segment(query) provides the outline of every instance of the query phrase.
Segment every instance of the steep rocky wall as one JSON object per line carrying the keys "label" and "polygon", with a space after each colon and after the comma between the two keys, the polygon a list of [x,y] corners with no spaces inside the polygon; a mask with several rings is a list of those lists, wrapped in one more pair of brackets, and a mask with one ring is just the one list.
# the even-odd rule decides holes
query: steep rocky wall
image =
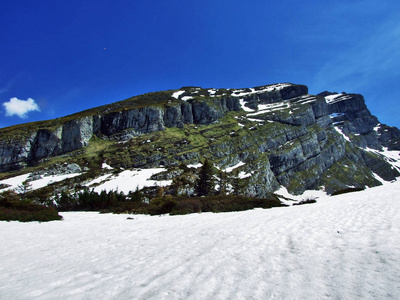
{"label": "steep rocky wall", "polygon": [[64,123],[54,129],[39,129],[33,134],[27,138],[0,140],[0,172],[21,168],[34,161],[47,157],[55,156],[86,147],[93,135],[98,135],[125,140],[143,134],[163,130],[167,127],[181,127],[185,124],[209,124],[221,118],[229,110],[240,110],[239,99],[233,98],[225,98],[207,99],[200,101],[183,102],[172,105],[160,106],[151,106],[108,113],[99,116],[95,115],[75,119]]}
{"label": "steep rocky wall", "polygon": [[32,151],[31,156],[32,159],[40,159],[45,157],[58,155],[62,153],[62,146],[63,128],[59,127],[54,130],[43,129],[39,129],[36,135],[36,137],[33,143]]}
{"label": "steep rocky wall", "polygon": [[[370,114],[361,95],[343,95],[336,98],[334,102],[327,102],[323,96],[303,96],[282,102],[280,109],[254,113],[254,118],[268,122],[273,121],[281,124],[281,128],[277,127],[269,129],[266,133],[256,133],[264,127],[259,125],[258,130],[251,132],[252,137],[257,136],[258,152],[267,152],[270,168],[280,185],[287,186],[292,193],[301,193],[308,189],[313,189],[318,187],[327,170],[337,163],[347,169],[345,160],[350,159],[355,166],[354,177],[350,173],[338,181],[337,187],[345,188],[351,186],[363,187],[367,185],[372,186],[380,183],[374,179],[372,172],[387,180],[394,180],[400,173],[391,167],[384,159],[372,154],[364,152],[359,147],[368,147],[378,149],[382,148],[381,140],[397,137],[396,129],[380,126],[385,130],[377,130],[378,119]],[[327,180],[327,191],[334,191],[329,185],[329,180]],[[354,142],[348,142],[349,136]],[[344,133],[339,135],[338,130]]]}
{"label": "steep rocky wall", "polygon": [[38,133],[34,133],[27,138],[22,140],[22,139],[15,140],[9,139],[0,141],[0,172],[16,169],[22,168],[26,166],[27,162],[32,159],[34,141],[35,141],[37,134]]}
{"label": "steep rocky wall", "polygon": [[62,145],[61,150],[63,153],[73,151],[81,148],[88,145],[89,141],[94,134],[99,134],[101,126],[101,119],[97,116],[90,116],[84,118],[73,120],[64,124],[62,128]]}
{"label": "steep rocky wall", "polygon": [[352,141],[362,148],[369,147],[375,149],[381,149],[384,138],[382,138],[380,142],[377,131],[375,129],[379,122],[377,118],[372,115],[365,104],[365,101],[362,95],[354,94],[338,94],[337,96],[333,95],[333,100],[328,101],[328,112],[331,114],[333,123],[344,132],[343,133],[352,137]]}
{"label": "steep rocky wall", "polygon": [[[289,85],[282,88],[272,90],[267,92],[255,93],[242,97],[244,102],[246,106],[252,109],[257,109],[258,104],[266,104],[273,103],[302,96],[308,94],[308,87],[304,85]],[[262,86],[258,89],[262,90]]]}

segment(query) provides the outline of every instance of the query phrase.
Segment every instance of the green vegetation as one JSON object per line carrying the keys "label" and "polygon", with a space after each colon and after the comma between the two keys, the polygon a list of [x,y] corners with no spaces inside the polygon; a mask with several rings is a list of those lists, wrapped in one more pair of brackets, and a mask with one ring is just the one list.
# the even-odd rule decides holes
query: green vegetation
{"label": "green vegetation", "polygon": [[316,198],[307,198],[309,199],[302,200],[296,203],[293,203],[293,206],[297,206],[306,204],[310,204],[318,202],[316,200]]}
{"label": "green vegetation", "polygon": [[159,188],[156,196],[150,200],[139,191],[125,195],[123,193],[114,191],[97,193],[96,192],[87,190],[75,193],[62,192],[56,199],[58,211],[94,211],[118,213],[147,214],[153,215],[168,214],[172,215],[205,212],[221,212],[238,211],[252,209],[257,207],[262,208],[267,208],[283,206],[280,201],[275,195],[268,198],[255,198],[231,195],[211,195],[200,197],[176,197],[169,195],[164,195],[163,188]]}
{"label": "green vegetation", "polygon": [[212,165],[207,158],[204,161],[203,165],[200,169],[198,183],[197,181],[196,187],[196,191],[198,196],[206,196],[210,194],[213,190],[215,185],[213,176],[214,174],[213,166]]}
{"label": "green vegetation", "polygon": [[[166,214],[176,215],[205,212],[216,212],[214,213],[222,212],[241,211],[256,208],[268,208],[284,206],[277,197],[272,197],[268,199],[253,198],[241,196],[227,195],[208,195],[210,196],[196,197],[172,197],[168,196],[151,200],[149,204],[144,206],[139,212],[145,212],[151,215]],[[136,211],[130,211],[134,213]]]}
{"label": "green vegetation", "polygon": [[322,173],[321,167],[319,165],[315,165],[310,168],[306,170],[300,171],[295,173],[296,175],[291,178],[289,184],[287,188],[290,193],[297,194],[302,193],[304,189],[308,189],[312,188],[315,184],[316,179],[319,178],[319,174]]}
{"label": "green vegetation", "polygon": [[241,211],[256,208],[268,208],[284,206],[277,197],[265,198],[254,198],[241,196],[227,195],[214,195],[216,196],[211,196],[187,198],[177,200],[175,205],[171,208],[170,214],[185,214],[199,212],[222,212]]}
{"label": "green vegetation", "polygon": [[332,193],[331,196],[332,196],[348,193],[360,191],[364,190],[366,188],[346,188],[344,189],[338,190]]}
{"label": "green vegetation", "polygon": [[78,192],[73,193],[64,191],[59,195],[55,199],[57,209],[60,211],[95,211],[110,210],[112,211],[120,209],[120,203],[128,200],[128,199],[134,202],[139,202],[140,200],[133,199],[129,199],[129,196],[125,196],[122,192],[112,191],[107,192],[103,191],[99,194],[92,190],[90,191],[86,189],[85,190]]}
{"label": "green vegetation", "polygon": [[[279,199],[272,195],[268,198],[258,198],[246,197],[242,195],[242,181],[238,176],[238,171],[227,174],[221,171],[217,173],[211,162],[205,158],[202,169],[189,168],[184,164],[157,175],[157,180],[163,180],[164,176],[170,176],[169,171],[174,175],[172,185],[167,187],[149,187],[126,194],[116,191],[103,191],[98,193],[81,185],[83,178],[75,177],[64,181],[62,185],[70,187],[62,189],[57,183],[32,191],[29,182],[24,182],[18,189],[19,194],[14,193],[18,198],[19,203],[29,203],[55,211],[54,207],[59,211],[94,211],[118,213],[148,214],[152,215],[159,214],[182,214],[198,212],[221,212],[251,209],[257,207],[269,208],[270,207],[281,206]],[[217,191],[214,187],[218,180],[219,187]],[[227,196],[229,189],[232,194]],[[214,174],[220,176],[215,178]],[[30,220],[28,217],[23,220]]]}
{"label": "green vegetation", "polygon": [[[182,128],[175,127],[134,137],[123,143],[119,143],[108,141],[106,147],[98,152],[96,157],[92,160],[97,161],[102,159],[114,167],[120,168],[141,167],[145,165],[150,166],[157,166],[161,164],[173,165],[177,165],[191,157],[197,160],[199,155],[203,155],[209,151],[209,147],[217,147],[221,144],[228,142],[240,144],[240,138],[245,137],[245,132],[241,131],[234,117],[236,115],[232,111],[218,122],[208,125],[201,125],[187,124]],[[85,156],[88,157],[89,150],[85,149]],[[219,161],[214,156],[213,161]],[[215,153],[219,150],[215,148]]]}
{"label": "green vegetation", "polygon": [[29,199],[21,199],[21,195],[20,195],[13,191],[7,191],[0,193],[0,220],[5,221],[19,221],[23,222],[36,221],[43,222],[56,220],[60,220],[63,218],[58,213],[54,206],[47,206],[35,203]]}
{"label": "green vegetation", "polygon": [[355,189],[363,189],[367,186],[371,187],[376,186],[382,184],[374,178],[369,168],[357,165],[352,161],[346,157],[344,157],[334,164],[327,170],[324,173],[321,180],[321,185],[325,186],[325,190],[330,194],[336,193],[348,189],[350,185]]}

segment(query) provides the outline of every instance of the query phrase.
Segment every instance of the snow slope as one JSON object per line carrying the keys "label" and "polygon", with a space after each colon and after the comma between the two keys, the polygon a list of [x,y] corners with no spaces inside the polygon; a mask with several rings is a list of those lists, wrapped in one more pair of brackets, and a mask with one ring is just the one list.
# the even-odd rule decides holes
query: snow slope
{"label": "snow slope", "polygon": [[[50,176],[46,176],[37,180],[32,181],[28,182],[31,184],[32,191],[46,186],[50,184],[55,182],[59,182],[69,178],[72,178],[76,176],[78,176],[82,173],[74,173],[72,174],[54,175]],[[17,189],[20,184],[29,178],[30,173],[26,173],[28,174],[25,174],[14,177],[0,181],[0,184],[5,184],[7,187],[3,189],[0,189],[0,191],[3,191],[11,189]]]}
{"label": "snow slope", "polygon": [[104,175],[95,179],[87,184],[88,187],[92,187],[92,185],[96,185],[94,189],[95,192],[99,193],[103,190],[108,192],[112,190],[117,190],[126,194],[138,188],[139,190],[145,187],[158,186],[167,186],[172,184],[172,180],[158,181],[154,180],[150,180],[152,175],[157,174],[166,170],[165,168],[153,168],[151,169],[142,169],[126,170],[122,172],[117,175],[110,174]]}
{"label": "snow slope", "polygon": [[0,222],[0,299],[282,299],[400,299],[400,181],[360,192],[331,197],[325,196],[318,199],[318,204],[217,214],[207,213],[182,216],[132,216],[134,220],[127,220],[128,215],[118,215],[76,212],[62,213],[64,220],[47,223],[36,223]]}

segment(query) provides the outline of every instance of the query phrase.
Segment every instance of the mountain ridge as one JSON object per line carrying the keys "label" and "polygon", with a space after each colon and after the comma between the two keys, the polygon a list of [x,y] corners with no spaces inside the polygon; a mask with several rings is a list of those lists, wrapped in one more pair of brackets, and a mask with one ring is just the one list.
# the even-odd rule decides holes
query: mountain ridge
{"label": "mountain ridge", "polygon": [[[378,153],[384,149],[400,150],[400,131],[396,128],[380,124],[377,118],[370,113],[362,95],[324,92],[317,95],[309,95],[307,86],[288,83],[283,83],[242,89],[203,89],[199,87],[184,87],[180,89],[149,93],[87,110],[61,118],[0,129],[0,172],[44,167],[53,160],[76,163],[83,168],[99,171],[101,164],[106,162],[116,168],[150,168],[162,165],[172,170],[182,164],[199,163],[205,156],[223,170],[243,162],[237,169],[252,175],[242,179],[246,195],[260,197],[276,190],[282,185],[297,195],[307,189],[323,188],[329,193],[351,186],[362,187],[380,185],[377,175],[384,180],[395,180],[400,174],[397,168],[391,165],[389,160]],[[187,187],[181,191],[191,190]]]}

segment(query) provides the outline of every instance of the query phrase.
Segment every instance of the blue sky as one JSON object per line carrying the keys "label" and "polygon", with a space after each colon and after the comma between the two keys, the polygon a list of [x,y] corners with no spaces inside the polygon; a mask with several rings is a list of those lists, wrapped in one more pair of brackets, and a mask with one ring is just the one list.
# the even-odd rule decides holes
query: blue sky
{"label": "blue sky", "polygon": [[272,1],[178,0],[160,1],[137,0],[129,1],[112,0],[48,1],[13,0],[0,2],[0,127],[33,121],[55,118],[97,106],[114,102],[147,92],[177,88],[190,85],[221,88],[242,88],[282,82],[306,84],[312,94],[327,90],[331,91],[363,94],[371,112],[387,125],[400,127],[399,103],[400,93],[400,0],[324,1],[298,1],[288,0]]}

